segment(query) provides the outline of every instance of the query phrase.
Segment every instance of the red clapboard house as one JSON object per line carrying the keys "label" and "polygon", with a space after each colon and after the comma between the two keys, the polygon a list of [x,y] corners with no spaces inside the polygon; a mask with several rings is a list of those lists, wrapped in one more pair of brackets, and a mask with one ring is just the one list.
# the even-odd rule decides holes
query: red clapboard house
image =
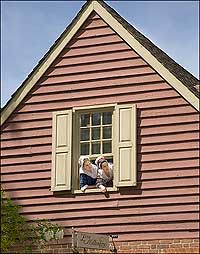
{"label": "red clapboard house", "polygon": [[[198,220],[199,138],[199,117],[198,80],[145,37],[103,1],[87,1],[74,19],[17,90],[2,110],[1,121],[1,175],[3,188],[14,201],[22,207],[21,212],[28,220],[47,219],[65,227],[65,234],[60,243],[54,244],[49,248],[59,250],[61,254],[69,252],[72,241],[72,227],[81,232],[119,235],[115,241],[119,253],[142,253],[146,252],[153,253],[198,253],[198,234],[199,224]],[[100,153],[113,162],[114,172],[113,187],[109,187],[107,197],[96,188],[89,189],[83,194],[79,188],[79,176],[78,159],[80,155],[88,155],[94,160]],[[80,126],[81,118],[90,119],[89,125]],[[96,124],[90,121],[100,117],[100,123]]]}

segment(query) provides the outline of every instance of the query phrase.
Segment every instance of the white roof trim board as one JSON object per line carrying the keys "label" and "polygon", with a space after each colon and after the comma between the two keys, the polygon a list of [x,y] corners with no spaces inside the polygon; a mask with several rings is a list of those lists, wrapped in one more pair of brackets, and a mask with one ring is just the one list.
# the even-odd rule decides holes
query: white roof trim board
{"label": "white roof trim board", "polygon": [[85,8],[77,16],[59,38],[52,47],[49,51],[43,58],[28,77],[19,88],[7,104],[3,109],[1,115],[1,125],[3,124],[29,92],[41,77],[67,44],[73,37],[78,30],[92,12],[95,11],[116,33],[134,50],[161,76],[187,101],[196,109],[199,111],[199,100],[197,96],[184,84],[174,75],[160,62],[152,55],[150,51],[145,48],[112,14],[97,0],[93,1],[89,1],[85,4]]}

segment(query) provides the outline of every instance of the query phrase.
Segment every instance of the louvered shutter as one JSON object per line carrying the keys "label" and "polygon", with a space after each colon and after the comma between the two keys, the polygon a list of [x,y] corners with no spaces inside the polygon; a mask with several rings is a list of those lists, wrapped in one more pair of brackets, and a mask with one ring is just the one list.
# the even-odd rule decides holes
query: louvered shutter
{"label": "louvered shutter", "polygon": [[71,190],[71,154],[72,132],[72,110],[65,110],[67,111],[55,112],[53,114],[52,139],[52,168],[51,189],[52,191]]}
{"label": "louvered shutter", "polygon": [[136,122],[137,117],[136,114],[136,105],[129,105],[126,104],[122,105],[116,105],[115,112],[115,128],[116,132],[115,149],[115,184],[117,187],[136,186],[136,179],[137,171],[136,173],[137,163],[137,159],[136,148],[137,144],[136,137],[137,137],[136,132],[136,127],[137,129]]}

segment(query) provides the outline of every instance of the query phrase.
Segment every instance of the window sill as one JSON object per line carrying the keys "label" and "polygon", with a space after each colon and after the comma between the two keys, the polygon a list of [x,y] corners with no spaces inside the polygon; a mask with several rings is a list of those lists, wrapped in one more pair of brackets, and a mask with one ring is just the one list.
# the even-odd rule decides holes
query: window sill
{"label": "window sill", "polygon": [[[80,190],[74,190],[73,193],[76,194],[80,194],[95,193],[103,193],[100,189],[94,188],[89,188],[91,189],[87,189],[85,190],[87,191],[83,192]],[[116,187],[107,187],[107,192],[114,192],[118,191],[118,188]]]}

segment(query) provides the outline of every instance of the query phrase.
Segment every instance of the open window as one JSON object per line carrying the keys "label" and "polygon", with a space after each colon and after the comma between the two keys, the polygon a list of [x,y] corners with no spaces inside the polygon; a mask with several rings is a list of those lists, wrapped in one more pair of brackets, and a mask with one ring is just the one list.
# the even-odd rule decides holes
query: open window
{"label": "open window", "polygon": [[114,128],[113,124],[114,114],[114,106],[105,106],[85,107],[81,107],[73,109],[74,122],[73,123],[76,128],[72,130],[74,131],[73,140],[77,140],[73,147],[73,157],[75,162],[73,166],[72,175],[74,191],[79,189],[79,167],[77,163],[80,156],[83,155],[89,156],[90,160],[94,165],[95,160],[98,156],[103,155],[109,162],[113,164],[114,156],[113,136]]}
{"label": "open window", "polygon": [[102,111],[92,111],[87,113],[81,112],[83,113],[79,113],[79,142],[80,146],[79,151],[79,155],[88,155],[94,162],[95,158],[103,153],[105,157],[113,162],[113,148],[112,144],[113,132],[113,122],[112,118],[113,112],[112,110],[108,110],[102,109]]}
{"label": "open window", "polygon": [[51,191],[67,190],[75,192],[79,189],[79,171],[78,160],[81,155],[89,156],[93,164],[98,155],[103,155],[109,162],[113,164],[114,174],[113,186],[114,188],[126,186],[132,186],[136,185],[136,143],[136,106],[128,104],[119,105],[115,104],[111,104],[107,105],[103,105],[86,107],[76,107],[70,110],[58,112],[54,112],[53,117],[52,166],[52,184]]}

